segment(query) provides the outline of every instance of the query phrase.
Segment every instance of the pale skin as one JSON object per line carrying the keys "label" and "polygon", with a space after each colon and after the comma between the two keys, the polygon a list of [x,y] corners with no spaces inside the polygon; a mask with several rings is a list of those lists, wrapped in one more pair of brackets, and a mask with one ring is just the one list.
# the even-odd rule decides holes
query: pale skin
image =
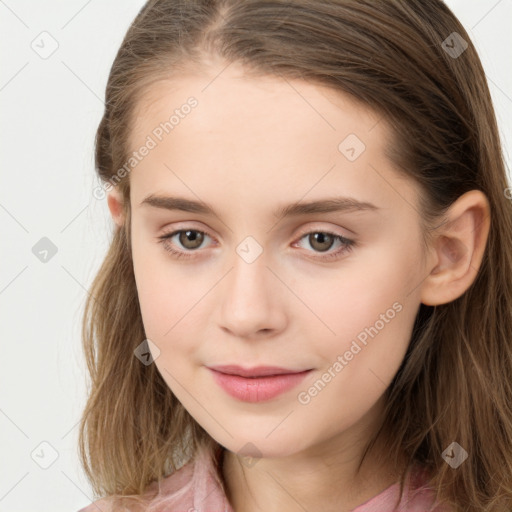
{"label": "pale skin", "polygon": [[[369,456],[359,475],[354,472],[365,443],[381,416],[383,395],[403,360],[420,303],[439,306],[459,298],[473,283],[482,260],[490,224],[489,205],[484,193],[474,190],[460,197],[452,206],[427,252],[421,246],[418,186],[396,173],[382,151],[389,134],[387,125],[377,115],[341,93],[300,81],[286,81],[278,77],[245,77],[242,67],[217,63],[205,70],[154,84],[141,101],[130,143],[136,151],[156,127],[192,95],[199,103],[130,173],[131,228],[134,269],[146,335],[161,351],[154,363],[175,395],[194,418],[216,440],[227,449],[223,469],[230,502],[236,512],[317,510],[347,512],[398,481],[398,469],[377,462],[377,450]],[[271,365],[313,370],[300,386],[267,402],[245,403],[229,396],[213,380],[205,364]],[[371,326],[397,302],[403,307],[307,405],[297,400],[298,392],[308,390],[366,327]],[[279,219],[271,213],[280,206],[342,196],[374,204],[377,210],[318,213]],[[217,215],[168,210],[140,203],[150,194],[181,197],[210,204]],[[157,239],[178,229],[205,231],[203,241],[189,242],[178,234],[166,244],[193,257],[176,260]],[[333,233],[354,241],[356,245],[333,260],[322,261],[322,255],[335,253],[343,245],[335,239],[318,244],[307,233]],[[355,134],[367,148],[352,162],[337,147],[350,134]],[[117,187],[108,194],[108,206],[115,223],[122,227],[126,217]],[[254,238],[263,252],[249,264],[235,250],[248,236]],[[242,455],[259,457],[254,465],[245,464]]]}

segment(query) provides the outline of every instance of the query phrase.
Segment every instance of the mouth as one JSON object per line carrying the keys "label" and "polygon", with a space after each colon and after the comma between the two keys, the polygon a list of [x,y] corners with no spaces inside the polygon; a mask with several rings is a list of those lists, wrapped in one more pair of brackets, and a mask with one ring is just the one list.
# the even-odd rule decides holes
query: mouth
{"label": "mouth", "polygon": [[268,401],[290,390],[299,384],[312,370],[294,370],[276,367],[260,367],[249,369],[244,369],[238,366],[229,365],[229,366],[206,367],[211,373],[215,382],[229,395],[238,400],[246,402],[253,403]]}

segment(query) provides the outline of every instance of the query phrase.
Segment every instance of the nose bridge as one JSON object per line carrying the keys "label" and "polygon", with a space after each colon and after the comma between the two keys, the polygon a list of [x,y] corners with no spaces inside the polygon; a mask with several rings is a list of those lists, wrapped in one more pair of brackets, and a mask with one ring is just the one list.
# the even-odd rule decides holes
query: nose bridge
{"label": "nose bridge", "polygon": [[229,293],[236,302],[232,307],[241,306],[247,304],[254,300],[258,300],[258,307],[263,308],[266,301],[269,290],[268,276],[266,275],[271,273],[267,267],[268,259],[261,245],[252,237],[248,237],[238,245],[235,250],[236,253],[233,258],[233,267],[231,275],[228,279]]}
{"label": "nose bridge", "polygon": [[274,287],[279,284],[267,266],[269,262],[263,247],[252,237],[247,237],[236,247],[232,262],[232,268],[225,280],[223,294],[221,301],[221,323],[230,330],[235,333],[248,335],[261,329],[268,329],[276,327],[275,321],[278,313],[278,306],[276,302],[278,294]]}

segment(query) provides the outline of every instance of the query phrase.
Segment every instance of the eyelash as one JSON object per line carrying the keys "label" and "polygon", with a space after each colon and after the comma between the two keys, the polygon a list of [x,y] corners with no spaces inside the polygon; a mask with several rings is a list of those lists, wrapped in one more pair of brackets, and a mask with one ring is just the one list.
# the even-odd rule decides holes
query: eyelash
{"label": "eyelash", "polygon": [[[319,233],[330,235],[343,244],[341,248],[324,256],[321,256],[315,259],[323,261],[331,261],[339,258],[345,253],[350,253],[356,244],[354,240],[351,240],[332,232],[328,231],[313,230],[301,234],[299,241],[303,239],[307,235]],[[189,229],[185,228],[185,229],[176,230],[170,233],[157,237],[159,239],[159,243],[163,243],[164,250],[172,254],[173,257],[177,259],[187,259],[196,257],[192,253],[198,251],[196,250],[189,252],[179,251],[173,248],[168,244],[168,240],[175,235],[183,232],[190,231],[203,234],[213,238],[205,232],[197,229]]]}

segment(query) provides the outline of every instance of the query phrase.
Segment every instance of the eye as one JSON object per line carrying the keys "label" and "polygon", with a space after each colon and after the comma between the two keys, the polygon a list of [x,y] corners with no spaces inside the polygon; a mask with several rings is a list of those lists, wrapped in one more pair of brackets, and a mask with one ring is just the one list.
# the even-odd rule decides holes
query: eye
{"label": "eye", "polygon": [[[211,238],[206,232],[194,229],[181,229],[158,237],[159,243],[163,244],[165,250],[170,253],[177,259],[184,258],[191,258],[195,257],[192,253],[200,248],[206,237]],[[314,258],[321,260],[330,260],[338,258],[343,254],[349,252],[355,246],[355,242],[340,235],[332,232],[316,230],[303,233],[299,240],[301,240],[307,237],[307,241],[314,250],[323,253],[329,251],[336,241],[340,244],[338,249],[325,255],[319,256]],[[174,247],[178,243],[186,250],[177,250]],[[177,241],[170,243],[174,237],[177,237]]]}
{"label": "eye", "polygon": [[306,240],[310,246],[321,252],[327,252],[333,245],[336,240],[340,245],[337,250],[322,256],[314,257],[321,260],[332,260],[341,257],[343,254],[351,251],[355,245],[354,241],[346,238],[336,233],[325,231],[315,230],[317,231],[310,231],[302,234],[299,240],[306,238]]}
{"label": "eye", "polygon": [[159,241],[163,244],[165,250],[171,253],[175,258],[189,258],[194,256],[186,252],[174,249],[172,245],[168,242],[178,234],[178,242],[186,249],[192,252],[198,249],[204,240],[205,236],[210,237],[205,232],[194,229],[185,229],[181,230],[177,230],[159,237]]}

